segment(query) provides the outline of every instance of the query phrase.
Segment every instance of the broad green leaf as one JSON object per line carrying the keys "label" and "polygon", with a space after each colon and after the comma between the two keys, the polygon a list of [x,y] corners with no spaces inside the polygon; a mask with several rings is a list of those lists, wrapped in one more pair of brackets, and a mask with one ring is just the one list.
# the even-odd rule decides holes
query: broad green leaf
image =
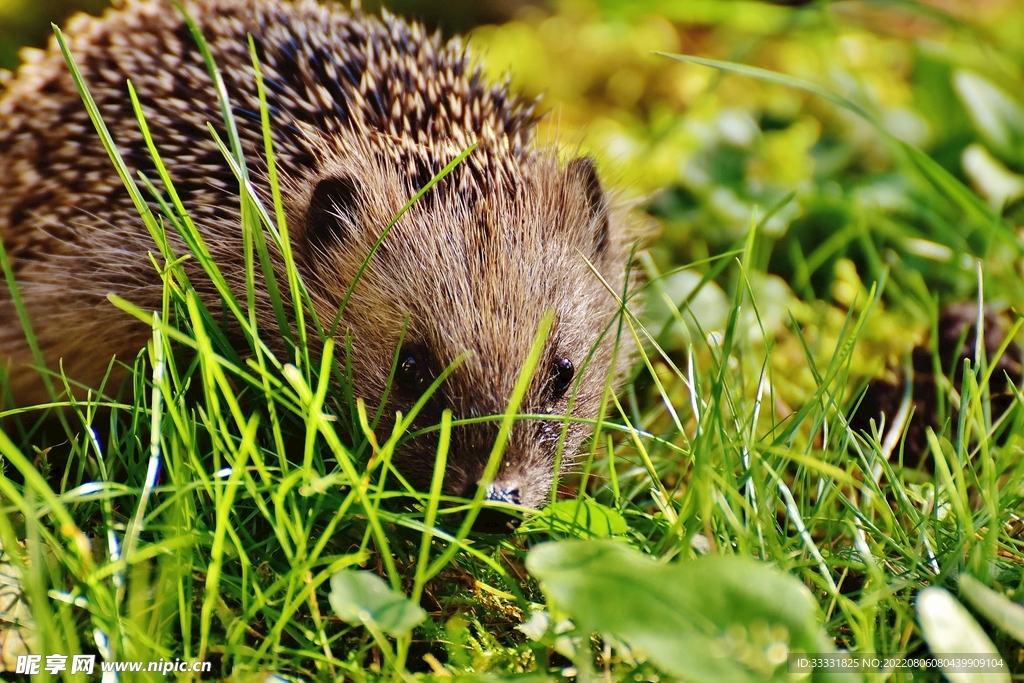
{"label": "broad green leaf", "polygon": [[1024,607],[986,586],[972,576],[965,574],[961,574],[958,581],[960,593],[966,601],[987,619],[997,628],[1011,636],[1019,642],[1024,644]]}
{"label": "broad green leaf", "polygon": [[814,599],[801,582],[755,560],[733,556],[710,556],[682,563],[664,564],[612,540],[553,542],[536,547],[527,558],[528,571],[540,580],[549,601],[571,617],[583,635],[596,631],[628,645],[635,655],[642,655],[666,674],[687,680],[745,683],[749,681],[787,680],[786,659],[792,653],[818,653],[821,633]]}
{"label": "broad green leaf", "polygon": [[[922,590],[917,599],[916,607],[922,634],[934,656],[951,655],[981,657],[1000,657],[994,645],[979,625],[965,608],[947,591],[941,588],[930,587]],[[973,671],[950,667],[942,667],[943,672],[950,683],[1008,683],[1011,679],[1004,663],[1000,671],[984,670]]]}
{"label": "broad green leaf", "polygon": [[524,531],[541,530],[559,533],[581,538],[601,538],[628,533],[628,524],[618,511],[588,499],[568,499],[559,501],[544,508],[539,515],[531,520]]}
{"label": "broad green leaf", "polygon": [[380,577],[370,571],[344,570],[332,576],[329,600],[332,607],[341,619],[349,623],[374,626],[392,636],[406,635],[426,618],[426,612],[403,595],[389,588]]}

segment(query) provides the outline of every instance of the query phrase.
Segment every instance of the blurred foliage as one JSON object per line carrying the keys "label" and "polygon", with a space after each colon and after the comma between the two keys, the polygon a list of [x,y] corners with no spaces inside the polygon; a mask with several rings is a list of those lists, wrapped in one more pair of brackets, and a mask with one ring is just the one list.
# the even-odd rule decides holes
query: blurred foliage
{"label": "blurred foliage", "polygon": [[[865,330],[852,365],[853,378],[878,375],[925,337],[939,305],[978,297],[978,269],[983,273],[984,299],[1000,307],[1024,305],[1018,233],[1023,215],[1014,202],[1023,193],[1024,109],[1013,93],[1020,91],[1024,5],[1012,1],[858,2],[770,3],[721,1],[560,0],[554,14],[526,9],[512,23],[476,28],[472,39],[494,77],[510,72],[513,84],[530,95],[543,95],[542,107],[552,112],[541,133],[597,156],[611,182],[639,202],[662,224],[661,238],[651,247],[648,276],[696,263],[650,287],[648,323],[656,330],[672,319],[661,297],[687,303],[704,332],[723,329],[731,282],[719,275],[707,282],[714,260],[741,246],[753,221],[763,220],[755,245],[754,270],[767,274],[751,284],[764,329],[751,328],[767,344],[775,343],[776,382],[795,382],[787,397],[795,401],[815,383],[793,368],[805,367],[805,343],[820,360],[830,358],[849,309],[865,305],[871,284],[885,280],[885,295]],[[971,212],[869,121],[804,90],[669,58],[660,53],[683,53],[760,67],[808,81],[860,105],[894,138],[918,147],[993,208],[990,217]],[[669,348],[683,349],[678,329],[659,338]],[[783,333],[790,318],[801,324],[804,340]]]}
{"label": "blurred foliage", "polygon": [[18,50],[24,46],[42,47],[52,34],[51,23],[63,25],[68,17],[78,11],[85,11],[96,15],[110,3],[104,0],[0,0],[0,69],[11,69],[18,65]]}
{"label": "blurred foliage", "polygon": [[[897,243],[908,235],[935,240],[958,216],[928,214],[944,207],[925,205],[926,195],[913,185],[915,178],[897,177],[892,150],[868,123],[808,93],[665,58],[657,52],[697,54],[759,66],[807,79],[852,99],[876,115],[892,135],[921,147],[961,180],[983,184],[986,179],[969,177],[960,160],[971,142],[986,142],[988,131],[964,104],[963,77],[989,89],[1016,118],[1001,138],[1008,144],[988,147],[990,165],[1020,170],[1016,128],[1024,119],[1010,94],[1021,76],[1015,55],[1024,9],[1010,2],[946,3],[971,17],[956,18],[923,4],[846,2],[789,7],[749,2],[626,2],[566,0],[552,17],[534,12],[506,25],[482,27],[472,34],[494,76],[510,71],[514,83],[530,94],[544,94],[544,106],[555,111],[551,132],[564,141],[581,140],[583,148],[602,159],[611,176],[632,193],[653,198],[650,212],[666,220],[665,240],[657,250],[667,261],[681,263],[735,245],[745,234],[755,206],[764,214],[793,192],[797,194],[768,220],[763,235],[773,242],[762,250],[800,294],[826,296],[829,292],[809,286],[832,281],[831,264],[856,246],[853,238],[823,251],[818,248],[845,230],[871,238],[881,256],[895,256],[933,278],[954,277],[945,292],[955,299],[969,294],[973,283],[927,263],[953,256],[939,244]],[[788,238],[797,238],[805,255],[817,257],[803,273],[786,256]],[[853,249],[862,275],[878,276],[880,267],[862,247]]]}

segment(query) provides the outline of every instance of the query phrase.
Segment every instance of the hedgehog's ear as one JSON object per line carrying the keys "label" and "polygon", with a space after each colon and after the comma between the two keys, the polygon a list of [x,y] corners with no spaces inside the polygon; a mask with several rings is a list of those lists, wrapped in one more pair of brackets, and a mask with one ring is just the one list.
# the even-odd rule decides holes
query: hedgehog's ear
{"label": "hedgehog's ear", "polygon": [[308,247],[313,248],[318,247],[323,248],[345,241],[349,230],[350,220],[353,215],[358,196],[356,186],[352,179],[346,176],[330,176],[319,179],[312,194],[305,216],[305,237]]}
{"label": "hedgehog's ear", "polygon": [[570,162],[567,172],[569,178],[577,183],[584,193],[590,221],[590,236],[592,241],[587,256],[595,261],[601,258],[608,249],[609,241],[609,204],[607,196],[602,188],[595,164],[592,158],[585,155]]}

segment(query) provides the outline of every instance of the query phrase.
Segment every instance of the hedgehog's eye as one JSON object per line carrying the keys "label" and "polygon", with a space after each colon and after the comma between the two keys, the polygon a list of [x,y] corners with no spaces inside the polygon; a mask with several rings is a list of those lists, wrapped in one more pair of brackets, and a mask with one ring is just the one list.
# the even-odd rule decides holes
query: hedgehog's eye
{"label": "hedgehog's eye", "polygon": [[564,357],[554,362],[554,374],[552,380],[552,391],[553,397],[557,399],[564,395],[573,380],[575,373],[575,369],[571,360]]}
{"label": "hedgehog's eye", "polygon": [[399,386],[404,389],[412,392],[423,389],[426,375],[424,364],[418,359],[417,354],[410,352],[403,348],[400,352],[395,372],[395,379]]}

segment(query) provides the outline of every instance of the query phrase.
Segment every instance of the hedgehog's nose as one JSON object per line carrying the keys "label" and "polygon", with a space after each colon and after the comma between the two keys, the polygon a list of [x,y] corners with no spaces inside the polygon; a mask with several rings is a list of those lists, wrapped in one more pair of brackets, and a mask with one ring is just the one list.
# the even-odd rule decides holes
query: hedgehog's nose
{"label": "hedgehog's nose", "polygon": [[[512,532],[520,525],[522,520],[504,511],[491,508],[484,508],[480,512],[474,524],[473,529],[478,532],[498,534],[502,533],[506,534]],[[505,485],[496,482],[488,486],[486,492],[486,500],[496,502],[515,504],[520,504],[520,489],[514,485]]]}

